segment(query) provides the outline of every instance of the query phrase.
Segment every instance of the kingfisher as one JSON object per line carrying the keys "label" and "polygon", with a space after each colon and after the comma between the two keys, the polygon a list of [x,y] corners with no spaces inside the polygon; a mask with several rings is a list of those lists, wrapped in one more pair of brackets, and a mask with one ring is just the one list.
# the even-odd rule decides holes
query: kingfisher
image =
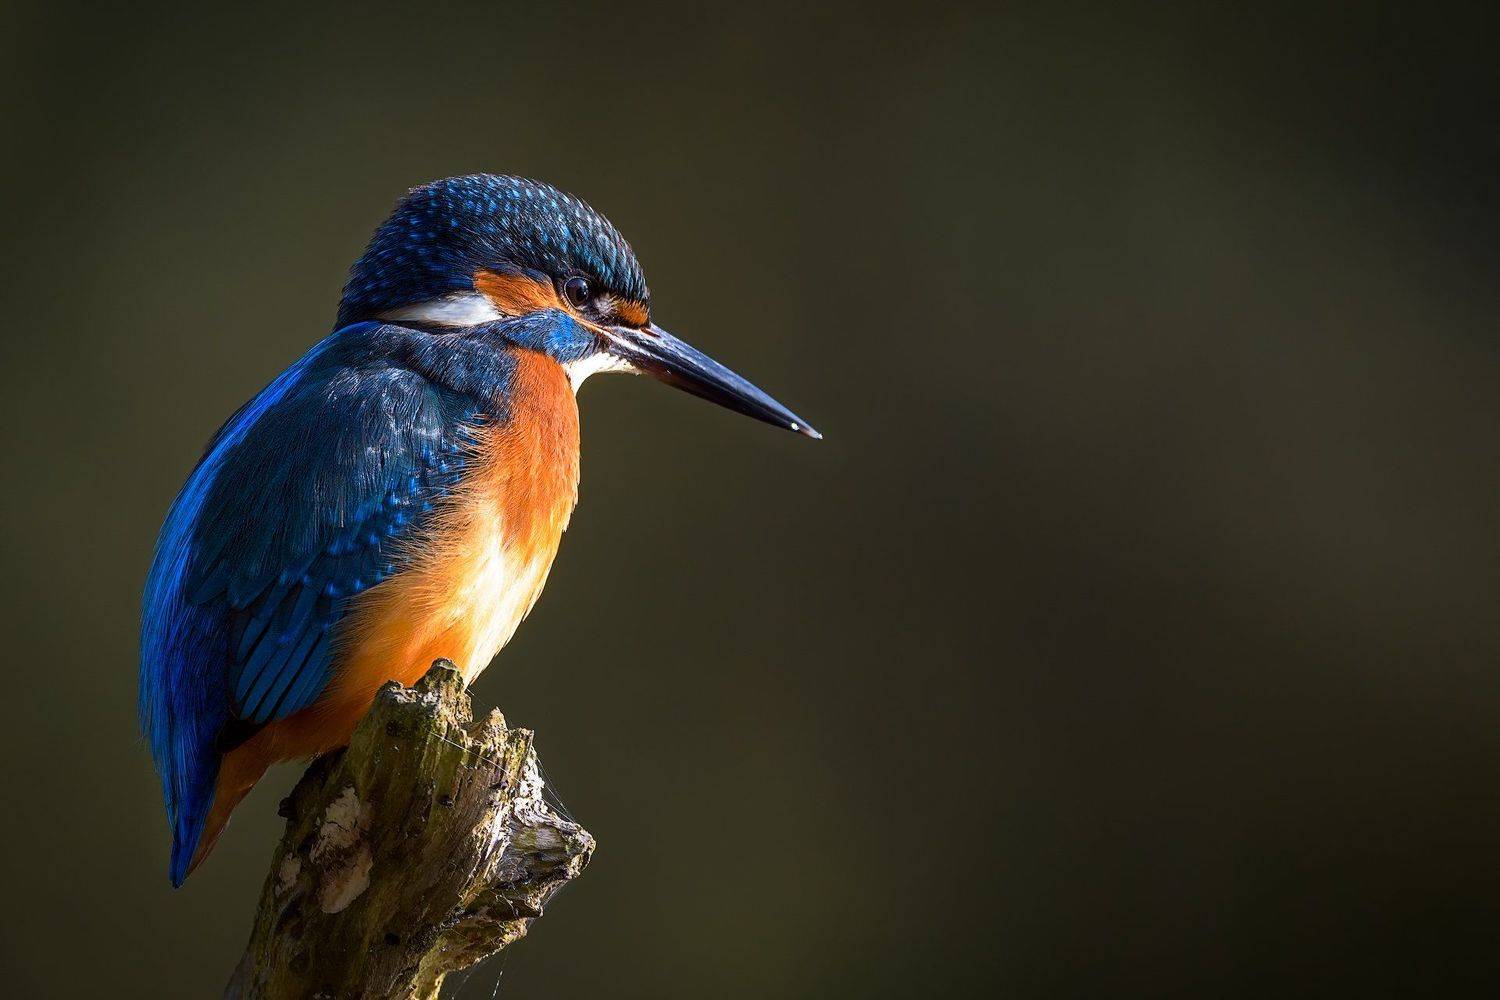
{"label": "kingfisher", "polygon": [[343,746],[384,682],[415,683],[438,658],[451,660],[470,684],[504,646],[539,597],[577,498],[580,458],[577,389],[594,372],[639,372],[753,418],[818,439],[815,429],[766,393],[652,322],[650,294],[634,251],[610,222],[581,200],[545,183],[504,175],[479,174],[440,180],[410,190],[376,231],[349,273],[331,332],[233,414],[214,435],[167,513],[143,593],[139,701],[142,726],[160,775],[171,834],[170,881],[178,887],[211,850],[235,807],[274,762],[314,757]]}

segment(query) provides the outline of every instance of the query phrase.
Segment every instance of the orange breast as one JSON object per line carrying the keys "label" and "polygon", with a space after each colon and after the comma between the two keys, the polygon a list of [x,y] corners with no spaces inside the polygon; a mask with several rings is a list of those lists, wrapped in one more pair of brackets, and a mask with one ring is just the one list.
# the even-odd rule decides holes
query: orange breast
{"label": "orange breast", "polygon": [[268,725],[223,757],[213,805],[194,861],[194,868],[210,851],[233,808],[273,762],[311,756],[344,745],[381,685],[392,679],[413,685],[438,657],[453,660],[471,683],[506,642],[539,596],[576,500],[579,472],[579,415],[569,378],[559,364],[534,352],[518,352],[518,369],[508,397],[510,420],[483,430],[468,474],[439,510],[433,528],[402,573],[366,591],[342,625],[335,649],[333,680],[314,706]]}
{"label": "orange breast", "polygon": [[358,703],[361,714],[376,688],[390,678],[413,684],[439,656],[452,660],[472,682],[510,637],[539,596],[576,500],[579,471],[578,411],[567,375],[557,363],[537,353],[519,352],[519,366],[508,397],[510,420],[482,430],[477,454],[461,485],[439,510],[434,527],[404,572],[370,591],[344,625],[335,679],[325,699],[330,709],[342,703]]}
{"label": "orange breast", "polygon": [[576,500],[579,474],[579,430],[576,400],[563,367],[541,354],[522,351],[508,397],[510,420],[483,429],[464,481],[438,508],[432,530],[419,540],[404,571],[364,593],[342,624],[335,648],[333,677],[327,690],[311,708],[269,725],[241,749],[270,761],[307,756],[344,744],[380,686],[391,678],[412,685],[438,657],[453,660],[471,683],[509,639],[539,596]]}

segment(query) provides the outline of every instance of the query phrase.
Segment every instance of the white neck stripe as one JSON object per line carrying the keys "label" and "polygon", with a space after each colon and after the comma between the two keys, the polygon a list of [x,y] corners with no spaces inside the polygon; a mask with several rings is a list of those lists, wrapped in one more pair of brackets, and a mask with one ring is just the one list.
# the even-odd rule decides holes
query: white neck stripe
{"label": "white neck stripe", "polygon": [[413,304],[380,314],[377,318],[384,321],[415,322],[446,326],[470,326],[499,319],[504,316],[487,297],[478,292],[460,292],[441,298]]}
{"label": "white neck stripe", "polygon": [[[440,298],[417,303],[380,314],[377,318],[383,321],[400,322],[412,322],[451,327],[465,327],[500,319],[505,317],[485,295],[475,292],[459,292]],[[632,365],[606,351],[600,351],[584,358],[562,364],[575,392],[589,376],[602,372],[636,372]]]}

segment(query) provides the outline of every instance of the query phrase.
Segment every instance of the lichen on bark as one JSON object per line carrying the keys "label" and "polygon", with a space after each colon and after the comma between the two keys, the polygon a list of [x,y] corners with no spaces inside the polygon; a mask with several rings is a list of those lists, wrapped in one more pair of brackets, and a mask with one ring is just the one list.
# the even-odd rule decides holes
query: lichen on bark
{"label": "lichen on bark", "polygon": [[554,891],[581,872],[595,848],[592,836],[548,806],[530,731],[508,727],[498,710],[477,723],[459,671],[440,660],[413,689],[392,682],[383,687],[345,750],[316,761],[281,806],[289,822],[266,877],[250,941],[225,993],[236,1000],[283,1000],[287,998],[430,1000],[437,997],[445,975],[486,958],[524,935]]}

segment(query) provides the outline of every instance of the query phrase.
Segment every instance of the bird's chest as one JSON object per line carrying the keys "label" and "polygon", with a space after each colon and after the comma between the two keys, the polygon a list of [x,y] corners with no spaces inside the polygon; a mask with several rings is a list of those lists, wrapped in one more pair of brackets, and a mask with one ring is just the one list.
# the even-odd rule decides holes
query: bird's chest
{"label": "bird's chest", "polygon": [[441,521],[436,582],[447,597],[438,602],[443,616],[457,623],[467,646],[466,674],[472,679],[508,640],[540,594],[576,501],[579,476],[579,426],[575,397],[564,370],[550,359],[528,354],[522,358],[507,400],[508,417],[482,430],[476,462],[452,508]]}
{"label": "bird's chest", "polygon": [[471,682],[507,641],[539,596],[576,500],[579,472],[579,432],[576,402],[565,371],[552,360],[526,352],[521,356],[499,418],[483,426],[459,487],[441,504],[431,529],[406,570],[372,591],[353,622],[348,677],[391,677],[413,684],[436,658],[451,659]]}

